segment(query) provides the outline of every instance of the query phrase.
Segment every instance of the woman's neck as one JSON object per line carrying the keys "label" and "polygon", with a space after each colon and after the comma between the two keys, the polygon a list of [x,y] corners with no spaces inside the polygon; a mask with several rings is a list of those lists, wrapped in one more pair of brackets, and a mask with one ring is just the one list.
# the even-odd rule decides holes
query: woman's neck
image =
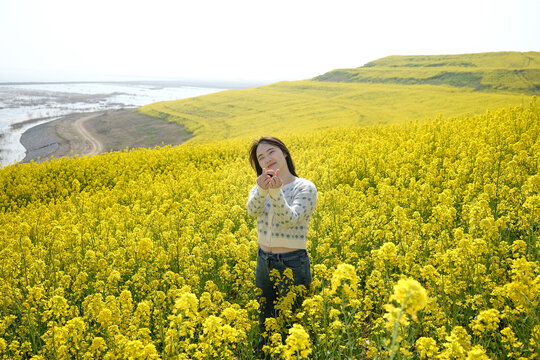
{"label": "woman's neck", "polygon": [[284,185],[288,184],[292,182],[297,178],[289,172],[287,170],[287,174],[284,174],[281,176],[283,184]]}

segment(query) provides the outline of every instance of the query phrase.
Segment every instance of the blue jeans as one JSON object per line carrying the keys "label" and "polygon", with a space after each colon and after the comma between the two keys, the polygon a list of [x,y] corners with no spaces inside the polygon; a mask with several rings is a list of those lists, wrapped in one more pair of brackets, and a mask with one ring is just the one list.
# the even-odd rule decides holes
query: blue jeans
{"label": "blue jeans", "polygon": [[[289,292],[291,285],[304,285],[307,291],[312,279],[310,268],[310,260],[307,251],[303,249],[277,254],[265,252],[259,247],[258,251],[256,273],[255,272],[256,287],[261,291],[259,299],[260,306],[259,319],[259,326],[261,335],[266,332],[265,321],[267,317],[279,317],[279,312],[274,306],[279,303],[280,298],[285,297]],[[280,277],[284,278],[283,273],[288,268],[292,269],[293,281],[280,281],[270,276],[270,272],[274,269],[278,269]],[[303,296],[297,296],[292,309],[293,312],[303,303]]]}

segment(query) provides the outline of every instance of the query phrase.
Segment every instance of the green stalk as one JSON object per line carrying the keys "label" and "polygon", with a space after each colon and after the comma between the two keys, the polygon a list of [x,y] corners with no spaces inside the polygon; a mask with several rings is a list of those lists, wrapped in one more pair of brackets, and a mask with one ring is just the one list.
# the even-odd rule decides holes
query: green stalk
{"label": "green stalk", "polygon": [[400,314],[399,312],[398,318],[394,326],[390,348],[391,351],[390,356],[390,360],[393,360],[396,354],[394,350],[395,345],[397,340],[397,337],[399,333],[399,325],[401,317],[402,317],[405,306],[410,297],[410,290],[405,300],[400,309]]}

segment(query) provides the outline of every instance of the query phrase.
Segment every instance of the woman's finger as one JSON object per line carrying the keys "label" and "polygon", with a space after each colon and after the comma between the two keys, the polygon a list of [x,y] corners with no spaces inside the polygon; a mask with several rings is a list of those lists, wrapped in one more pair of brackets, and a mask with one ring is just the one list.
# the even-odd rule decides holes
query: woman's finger
{"label": "woman's finger", "polygon": [[279,188],[282,184],[282,182],[280,178],[276,176],[275,175],[272,179],[272,188]]}

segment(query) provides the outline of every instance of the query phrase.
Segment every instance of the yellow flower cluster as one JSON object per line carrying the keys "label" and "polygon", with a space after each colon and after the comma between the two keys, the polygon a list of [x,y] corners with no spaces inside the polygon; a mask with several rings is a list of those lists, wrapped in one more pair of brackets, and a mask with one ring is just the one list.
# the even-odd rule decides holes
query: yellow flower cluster
{"label": "yellow flower cluster", "polygon": [[[394,287],[394,291],[389,300],[399,304],[396,308],[392,303],[384,305],[386,313],[384,317],[387,322],[386,327],[392,335],[391,340],[387,341],[389,347],[390,359],[393,359],[399,351],[399,344],[404,340],[400,332],[400,328],[406,328],[409,324],[409,317],[417,322],[417,312],[425,307],[427,302],[427,296],[426,291],[418,281],[410,279],[400,279]],[[411,353],[405,349],[400,351],[408,355]],[[419,351],[421,356],[427,351]],[[419,345],[426,345],[422,343]]]}
{"label": "yellow flower cluster", "polygon": [[427,297],[426,290],[415,279],[400,279],[394,287],[394,292],[389,301],[396,301],[411,318],[417,321],[416,314],[417,312],[425,307],[427,302]]}
{"label": "yellow flower cluster", "polygon": [[[540,352],[540,271],[538,238],[540,219],[540,108],[534,99],[530,104],[476,115],[403,124],[335,128],[300,134],[279,134],[291,150],[299,175],[317,184],[319,200],[310,224],[308,245],[314,279],[303,304],[295,314],[285,311],[290,302],[281,304],[288,319],[270,319],[270,352],[274,358],[293,359],[309,358],[536,359]],[[0,357],[15,359],[252,359],[258,339],[258,306],[254,281],[257,243],[256,224],[244,207],[255,177],[246,157],[251,138],[205,144],[137,150],[0,168]],[[389,324],[401,324],[393,347]]]}

